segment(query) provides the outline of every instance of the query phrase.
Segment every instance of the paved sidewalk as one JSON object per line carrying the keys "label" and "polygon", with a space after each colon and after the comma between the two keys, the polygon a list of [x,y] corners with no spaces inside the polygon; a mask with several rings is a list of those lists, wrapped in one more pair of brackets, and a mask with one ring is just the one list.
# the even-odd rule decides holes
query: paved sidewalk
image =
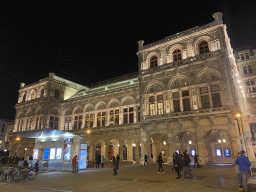
{"label": "paved sidewalk", "polygon": [[163,192],[167,191],[184,192],[207,192],[223,192],[229,192],[239,191],[238,188],[237,176],[233,167],[225,166],[206,166],[202,168],[192,168],[192,174],[196,176],[196,179],[186,180],[180,179],[176,179],[176,172],[171,170],[172,166],[170,165],[163,165],[163,168],[166,174],[157,174],[158,166],[154,164],[149,166],[133,165],[130,163],[121,163],[120,168],[117,172],[118,176],[113,176],[113,171],[110,163],[106,163],[104,168],[90,168],[75,174],[68,172],[50,172],[40,173],[33,181],[25,180],[19,182],[15,182],[10,185],[6,182],[0,184],[1,191],[6,191],[12,189],[16,192],[19,187],[23,191],[32,191],[69,191],[109,191],[113,192],[118,191],[159,191]]}

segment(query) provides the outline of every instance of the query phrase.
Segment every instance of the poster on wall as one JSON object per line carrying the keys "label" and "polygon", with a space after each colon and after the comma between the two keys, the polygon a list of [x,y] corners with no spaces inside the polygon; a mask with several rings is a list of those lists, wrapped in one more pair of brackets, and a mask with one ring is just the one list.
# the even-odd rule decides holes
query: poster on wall
{"label": "poster on wall", "polygon": [[196,152],[193,148],[191,151],[191,156],[194,157],[195,157],[196,153]]}
{"label": "poster on wall", "polygon": [[55,159],[55,148],[51,148],[50,151],[50,159]]}
{"label": "poster on wall", "polygon": [[33,152],[33,159],[36,160],[38,159],[39,149],[34,149]]}
{"label": "poster on wall", "polygon": [[70,160],[71,154],[71,144],[64,144],[64,153],[63,151],[64,155],[64,160]]}
{"label": "poster on wall", "polygon": [[225,149],[225,154],[224,152],[225,156],[226,157],[230,157],[231,155],[231,154],[229,149]]}
{"label": "poster on wall", "polygon": [[57,148],[56,155],[56,159],[59,159],[57,160],[61,159],[62,155],[62,148]]}
{"label": "poster on wall", "polygon": [[44,150],[44,159],[47,160],[49,159],[49,149],[47,148],[45,149]]}
{"label": "poster on wall", "polygon": [[217,157],[221,157],[222,155],[221,149],[216,149],[216,155]]}

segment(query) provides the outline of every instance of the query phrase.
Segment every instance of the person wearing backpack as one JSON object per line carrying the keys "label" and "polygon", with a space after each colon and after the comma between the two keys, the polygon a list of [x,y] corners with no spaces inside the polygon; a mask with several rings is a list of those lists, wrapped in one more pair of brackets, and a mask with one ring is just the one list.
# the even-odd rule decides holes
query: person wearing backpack
{"label": "person wearing backpack", "polygon": [[185,151],[183,154],[182,163],[183,169],[184,179],[187,180],[188,178],[187,179],[187,174],[188,174],[192,177],[190,178],[194,178],[193,174],[191,172],[190,174],[189,168],[190,164],[191,160],[190,162],[190,156],[189,158],[188,153],[187,155]]}

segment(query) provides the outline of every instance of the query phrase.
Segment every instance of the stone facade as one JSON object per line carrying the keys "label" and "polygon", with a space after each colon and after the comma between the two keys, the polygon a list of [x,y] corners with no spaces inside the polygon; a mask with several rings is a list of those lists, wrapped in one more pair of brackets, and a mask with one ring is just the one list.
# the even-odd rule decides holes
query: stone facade
{"label": "stone facade", "polygon": [[138,73],[130,74],[88,87],[74,83],[59,77],[52,73],[48,77],[28,86],[22,83],[19,92],[19,99],[16,105],[17,112],[15,120],[15,131],[20,132],[48,127],[74,133],[80,136],[80,143],[88,143],[89,160],[95,161],[95,153],[110,158],[120,153],[120,160],[143,160],[144,155],[151,156],[150,161],[156,162],[158,154],[162,151],[164,161],[172,164],[172,155],[177,149],[180,153],[186,150],[195,150],[202,164],[210,162],[231,162],[241,147],[239,143],[238,125],[233,116],[238,112],[242,113],[244,102],[237,79],[238,70],[226,29],[226,25],[222,22],[222,13],[215,13],[213,22],[203,26],[193,28],[165,38],[157,42],[145,45],[143,40],[138,42],[138,61],[139,69]]}

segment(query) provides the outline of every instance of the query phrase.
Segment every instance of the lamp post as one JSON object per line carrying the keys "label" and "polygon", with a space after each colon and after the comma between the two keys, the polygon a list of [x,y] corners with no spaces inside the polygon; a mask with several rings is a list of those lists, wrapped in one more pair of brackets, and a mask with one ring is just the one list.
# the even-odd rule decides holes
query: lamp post
{"label": "lamp post", "polygon": [[248,155],[247,153],[247,149],[245,139],[244,141],[243,127],[241,121],[241,117],[243,116],[239,113],[237,113],[235,114],[235,118],[237,121],[238,128],[239,134],[239,141],[240,139],[239,145],[240,143],[240,148],[245,151],[246,156]]}

